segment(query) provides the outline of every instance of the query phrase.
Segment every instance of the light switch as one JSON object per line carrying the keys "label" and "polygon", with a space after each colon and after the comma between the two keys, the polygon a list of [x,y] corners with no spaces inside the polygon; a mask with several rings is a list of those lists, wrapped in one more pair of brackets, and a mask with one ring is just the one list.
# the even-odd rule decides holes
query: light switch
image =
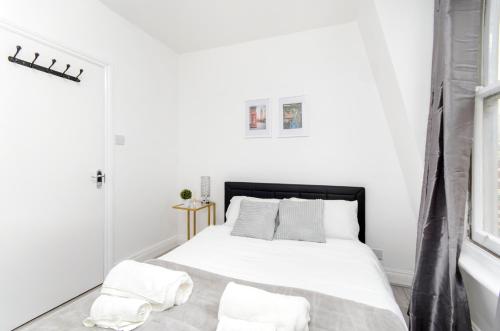
{"label": "light switch", "polygon": [[125,136],[123,135],[118,135],[118,134],[114,136],[115,140],[115,145],[120,146],[126,145],[125,144]]}

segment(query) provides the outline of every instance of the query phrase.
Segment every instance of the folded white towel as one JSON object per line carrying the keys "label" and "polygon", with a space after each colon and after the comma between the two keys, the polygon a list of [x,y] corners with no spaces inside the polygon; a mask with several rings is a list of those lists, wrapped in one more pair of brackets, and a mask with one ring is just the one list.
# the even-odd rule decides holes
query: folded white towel
{"label": "folded white towel", "polygon": [[141,325],[146,321],[150,314],[152,309],[151,305],[147,302],[143,300],[127,298],[114,297],[105,295],[100,295],[94,302],[91,308],[90,316],[83,321],[84,326],[89,327],[93,327],[95,326],[117,330],[129,331],[134,329]]}
{"label": "folded white towel", "polygon": [[101,293],[114,296],[143,299],[151,304],[153,311],[162,311],[176,305],[181,305],[187,301],[192,292],[193,286],[193,282],[187,273],[179,271],[170,270],[157,266],[149,264],[136,262],[131,260],[127,260],[120,263],[111,270],[105,280],[102,287]]}
{"label": "folded white towel", "polygon": [[220,322],[225,318],[261,323],[266,323],[274,325],[277,331],[308,331],[310,318],[310,304],[305,298],[296,296],[290,296],[272,293],[259,289],[247,286],[240,285],[230,282],[225,289],[220,302],[218,316]]}
{"label": "folded white towel", "polygon": [[216,331],[275,331],[277,330],[275,325],[269,323],[265,323],[251,322],[223,317],[219,322]]}

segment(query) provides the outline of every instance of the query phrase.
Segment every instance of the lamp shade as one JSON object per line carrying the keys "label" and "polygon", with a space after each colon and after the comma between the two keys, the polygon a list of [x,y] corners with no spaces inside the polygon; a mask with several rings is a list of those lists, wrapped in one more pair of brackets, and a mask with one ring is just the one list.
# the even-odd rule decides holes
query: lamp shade
{"label": "lamp shade", "polygon": [[201,194],[201,198],[202,202],[207,202],[209,201],[210,193],[210,176],[201,176],[201,191],[200,189]]}

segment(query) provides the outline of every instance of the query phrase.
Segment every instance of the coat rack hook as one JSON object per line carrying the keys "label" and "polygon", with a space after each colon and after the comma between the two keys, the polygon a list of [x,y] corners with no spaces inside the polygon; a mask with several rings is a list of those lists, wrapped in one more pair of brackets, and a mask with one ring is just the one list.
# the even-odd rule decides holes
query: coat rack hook
{"label": "coat rack hook", "polygon": [[14,56],[13,57],[15,60],[18,54],[22,48],[22,47],[18,45],[17,47],[16,45],[16,52]]}
{"label": "coat rack hook", "polygon": [[52,66],[56,63],[56,60],[54,59],[52,59],[52,63],[49,67],[48,70],[51,70]]}
{"label": "coat rack hook", "polygon": [[70,66],[70,64],[67,64],[66,69],[63,73],[63,75],[69,70]]}
{"label": "coat rack hook", "polygon": [[80,69],[80,71],[78,75],[76,76],[77,80],[82,74],[84,70],[82,69]]}
{"label": "coat rack hook", "polygon": [[35,62],[39,56],[39,53],[35,53],[35,57],[31,63],[31,66],[32,68]]}
{"label": "coat rack hook", "polygon": [[8,61],[12,63],[26,67],[60,77],[61,78],[73,81],[79,83],[80,81],[79,77],[83,74],[84,70],[82,69],[79,70],[79,74],[76,76],[66,74],[72,65],[68,64],[67,63],[65,71],[63,72],[52,69],[56,63],[56,59],[52,59],[52,63],[47,67],[40,64],[35,64],[40,55],[38,52],[34,53],[34,58],[31,62],[16,58],[22,49],[22,47],[17,44],[15,54],[12,56],[8,56]]}

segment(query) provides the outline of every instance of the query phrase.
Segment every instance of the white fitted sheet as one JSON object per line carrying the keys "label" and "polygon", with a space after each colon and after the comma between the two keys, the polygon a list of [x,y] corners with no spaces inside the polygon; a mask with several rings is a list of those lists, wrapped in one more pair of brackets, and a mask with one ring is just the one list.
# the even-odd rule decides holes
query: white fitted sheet
{"label": "white fitted sheet", "polygon": [[338,239],[327,239],[327,243],[318,243],[284,240],[267,241],[230,235],[232,227],[225,225],[208,227],[186,243],[161,257],[160,259],[200,269],[225,276],[260,283],[299,288],[319,292],[389,310],[397,314],[404,323],[402,314],[395,300],[389,283],[378,260],[369,247],[359,241]]}

